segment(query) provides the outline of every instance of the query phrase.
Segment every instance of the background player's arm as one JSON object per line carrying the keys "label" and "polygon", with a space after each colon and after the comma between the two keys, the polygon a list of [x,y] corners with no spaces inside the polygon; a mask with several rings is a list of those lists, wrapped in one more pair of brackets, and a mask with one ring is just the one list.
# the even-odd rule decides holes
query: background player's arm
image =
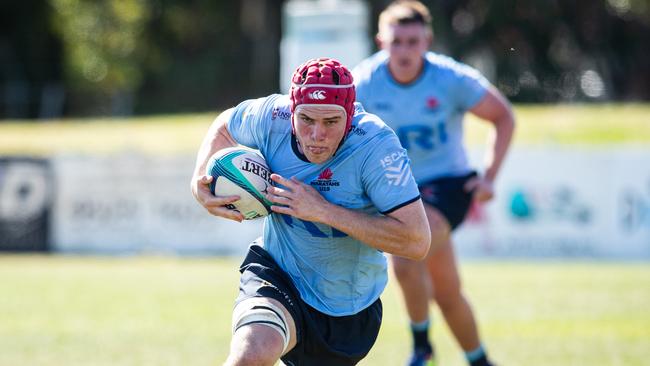
{"label": "background player's arm", "polygon": [[287,179],[276,174],[272,174],[272,179],[286,188],[273,187],[269,189],[269,200],[284,206],[271,206],[274,212],[286,214],[308,221],[319,222],[335,228],[370,246],[385,252],[417,260],[423,259],[427,254],[430,244],[430,232],[422,201],[418,200],[385,215],[369,215],[365,213],[345,208],[329,202],[312,187],[299,181],[295,178]]}
{"label": "background player's arm", "polygon": [[486,167],[484,175],[481,179],[470,180],[466,186],[467,190],[475,189],[475,197],[480,201],[488,200],[493,197],[492,185],[495,180],[507,152],[513,135],[515,122],[513,113],[510,105],[507,100],[495,87],[491,86],[485,95],[476,106],[469,110],[470,112],[480,118],[493,124],[495,131],[489,142],[485,161]]}
{"label": "background player's arm", "polygon": [[211,214],[241,222],[244,218],[242,214],[236,211],[225,208],[224,205],[237,201],[241,197],[237,196],[225,196],[217,197],[212,194],[209,189],[209,185],[213,178],[210,176],[205,175],[205,169],[210,157],[216,152],[227,147],[233,147],[238,145],[226,128],[226,124],[232,113],[232,108],[221,113],[212,124],[203,140],[197,155],[196,163],[191,183],[192,192],[197,201]]}

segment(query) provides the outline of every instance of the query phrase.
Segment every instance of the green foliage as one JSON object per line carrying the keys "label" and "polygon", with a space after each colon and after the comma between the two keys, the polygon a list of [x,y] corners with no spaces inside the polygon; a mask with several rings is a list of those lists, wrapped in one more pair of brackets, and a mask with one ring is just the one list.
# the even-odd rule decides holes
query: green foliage
{"label": "green foliage", "polygon": [[[0,299],[0,364],[5,365],[214,365],[223,362],[229,347],[231,309],[237,292],[238,260],[140,257],[110,258],[59,256],[5,256],[0,256],[0,293],[8,295]],[[650,313],[646,310],[650,299],[650,268],[646,264],[620,263],[481,262],[463,264],[464,287],[474,306],[488,350],[497,362],[506,365],[645,365],[650,357],[647,341],[650,337]],[[407,331],[407,320],[393,279],[382,297],[384,304],[384,320],[377,343],[361,366],[393,366],[403,364],[410,346]],[[465,365],[462,355],[436,310],[434,314],[434,336],[441,364],[452,366]]]}
{"label": "green foliage", "polygon": [[[5,106],[0,102],[0,115],[20,118],[57,115],[120,115],[201,111],[232,106],[240,100],[273,93],[278,90],[279,44],[282,36],[281,9],[286,0],[245,1],[181,0],[23,0],[1,2],[0,11],[0,89],[5,91]],[[477,67],[512,100],[518,103],[563,102],[639,101],[650,99],[649,73],[650,55],[646,50],[650,33],[650,7],[647,0],[560,1],[556,0],[512,1],[425,1],[433,14],[435,35],[434,49]],[[368,39],[374,36],[377,16],[389,1],[369,0],[370,12]]]}
{"label": "green foliage", "polygon": [[89,91],[97,89],[110,95],[114,93],[126,91],[133,92],[142,84],[147,41],[144,29],[151,16],[151,3],[146,0],[111,0],[98,2],[83,0],[50,0],[51,7],[55,10],[52,14],[56,30],[64,41],[66,73],[71,88]]}
{"label": "green foliage", "polygon": [[[52,9],[51,21],[57,34],[62,41],[65,67],[65,82],[68,94],[68,108],[76,114],[111,115],[129,115],[134,112],[169,111],[205,109],[214,104],[217,96],[222,98],[222,103],[232,103],[233,94],[243,95],[248,81],[244,69],[247,64],[241,56],[242,38],[238,25],[238,2],[197,1],[183,4],[177,1],[129,0],[110,0],[97,2],[89,0],[48,0]],[[235,63],[241,72],[233,71]],[[226,90],[221,85],[230,85]]]}

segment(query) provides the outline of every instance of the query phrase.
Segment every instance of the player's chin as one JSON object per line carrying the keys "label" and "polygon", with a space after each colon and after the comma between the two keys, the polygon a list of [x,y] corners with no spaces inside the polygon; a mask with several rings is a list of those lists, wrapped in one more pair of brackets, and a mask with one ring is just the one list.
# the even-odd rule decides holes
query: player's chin
{"label": "player's chin", "polygon": [[332,155],[329,151],[328,152],[324,152],[319,154],[305,154],[305,155],[310,162],[315,164],[319,164],[323,163],[329,159]]}

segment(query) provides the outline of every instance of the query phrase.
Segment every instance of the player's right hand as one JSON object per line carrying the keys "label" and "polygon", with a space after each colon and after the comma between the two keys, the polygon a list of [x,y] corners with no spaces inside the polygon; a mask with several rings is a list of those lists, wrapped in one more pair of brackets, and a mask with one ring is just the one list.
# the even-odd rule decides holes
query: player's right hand
{"label": "player's right hand", "polygon": [[486,202],[490,200],[494,197],[494,187],[493,183],[484,177],[480,176],[471,178],[467,181],[464,187],[466,192],[471,192],[474,200],[480,203]]}
{"label": "player's right hand", "polygon": [[225,205],[233,203],[241,198],[237,195],[231,196],[220,196],[212,194],[209,186],[213,179],[213,176],[203,175],[197,175],[192,178],[191,185],[192,194],[199,203],[212,215],[240,222],[244,220],[244,216],[239,212],[235,210],[228,209]]}

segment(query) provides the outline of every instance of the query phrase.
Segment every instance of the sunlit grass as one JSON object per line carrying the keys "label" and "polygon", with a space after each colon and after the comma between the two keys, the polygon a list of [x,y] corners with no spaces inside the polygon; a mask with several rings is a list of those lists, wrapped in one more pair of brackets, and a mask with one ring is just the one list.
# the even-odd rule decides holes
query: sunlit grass
{"label": "sunlit grass", "polygon": [[[139,117],[124,119],[77,119],[42,121],[1,121],[0,126],[0,154],[21,154],[44,155],[55,153],[111,153],[125,151],[168,154],[181,153],[194,153],[217,112],[200,114]],[[650,104],[606,104],[598,105],[516,106],[517,126],[514,145],[554,144],[582,144],[593,145],[627,143],[650,144]],[[489,129],[487,124],[469,118],[466,124],[467,140],[470,145],[483,145]]]}
{"label": "sunlit grass", "polygon": [[173,115],[149,117],[53,120],[41,121],[5,121],[0,124],[0,154],[22,154],[45,155],[56,153],[84,153],[103,154],[127,151],[169,154],[195,152],[213,119],[217,116],[213,114]]}
{"label": "sunlit grass", "polygon": [[[602,104],[600,105],[573,105],[515,106],[515,113],[517,121],[514,144],[519,145],[575,145],[632,144],[650,144],[650,104]],[[470,115],[465,130],[469,144],[483,144],[489,130],[489,125],[478,121]]]}
{"label": "sunlit grass", "polygon": [[[237,288],[238,260],[230,259],[169,258],[147,257],[113,258],[51,256],[0,256],[0,365],[218,365],[226,357],[230,335],[230,315]],[[645,365],[650,357],[650,266],[645,264],[565,262],[560,263],[492,262],[469,262],[462,265],[466,291],[473,303],[487,348],[501,365]],[[403,364],[410,346],[405,315],[392,280],[384,297],[384,321],[378,342],[362,366],[395,366]],[[440,314],[435,310],[435,338],[441,365],[465,365],[461,354],[441,320]]]}

